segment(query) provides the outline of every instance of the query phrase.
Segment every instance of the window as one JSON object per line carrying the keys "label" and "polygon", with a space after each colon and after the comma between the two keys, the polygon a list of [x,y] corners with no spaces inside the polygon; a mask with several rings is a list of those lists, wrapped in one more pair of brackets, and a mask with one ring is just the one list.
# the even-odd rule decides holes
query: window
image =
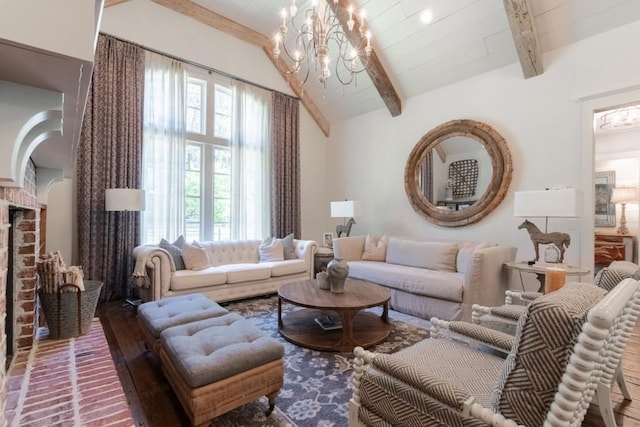
{"label": "window", "polygon": [[161,238],[176,239],[181,233],[189,241],[262,238],[270,234],[269,183],[269,158],[271,93],[244,83],[227,80],[205,70],[173,62],[170,66],[147,58],[145,78],[145,116],[143,142],[143,187],[147,191],[146,200],[147,208],[143,214],[142,233],[144,243],[157,243]]}

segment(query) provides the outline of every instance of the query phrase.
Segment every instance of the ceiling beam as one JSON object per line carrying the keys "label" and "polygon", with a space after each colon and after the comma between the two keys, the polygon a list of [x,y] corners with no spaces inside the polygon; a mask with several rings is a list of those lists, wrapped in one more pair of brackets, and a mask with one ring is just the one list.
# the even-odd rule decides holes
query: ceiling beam
{"label": "ceiling beam", "polygon": [[309,96],[305,96],[305,93],[300,83],[293,76],[292,72],[283,60],[275,61],[272,54],[273,47],[271,41],[268,37],[199,5],[189,0],[151,0],[156,3],[166,7],[174,11],[190,17],[205,24],[259,47],[264,51],[286,81],[292,90],[300,100],[318,126],[320,127],[325,136],[329,137],[330,125],[317,106]]}
{"label": "ceiling beam", "polygon": [[506,13],[509,23],[521,66],[525,79],[539,75],[544,72],[543,65],[543,58],[536,30],[535,19],[531,11],[529,0],[503,0]]}
{"label": "ceiling beam", "polygon": [[117,5],[118,4],[130,1],[131,0],[105,0],[104,7],[105,8],[106,8]]}
{"label": "ceiling beam", "polygon": [[[382,64],[375,51],[376,50],[372,50],[366,69],[369,76],[392,116],[395,117],[401,114],[402,110],[402,102]],[[358,19],[354,19],[354,24],[353,31],[349,31],[347,24],[349,18],[347,10],[351,4],[349,0],[339,0],[339,5],[332,2],[327,2],[339,21],[344,32],[347,36],[352,46],[357,46],[361,44],[360,33],[360,24]],[[358,53],[366,62],[366,56],[363,51]]]}

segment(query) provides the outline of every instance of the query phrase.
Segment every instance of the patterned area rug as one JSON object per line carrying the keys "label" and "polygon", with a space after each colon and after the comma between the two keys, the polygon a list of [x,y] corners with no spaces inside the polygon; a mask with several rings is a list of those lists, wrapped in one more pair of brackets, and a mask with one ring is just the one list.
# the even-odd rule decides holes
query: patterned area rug
{"label": "patterned area rug", "polygon": [[[305,427],[316,427],[347,426],[348,403],[352,393],[351,381],[353,353],[340,353],[324,352],[303,348],[290,343],[279,336],[277,329],[277,297],[273,296],[226,304],[226,308],[251,320],[266,333],[282,342],[285,347],[285,373],[284,386],[279,393],[276,403],[276,409],[268,418],[263,415],[268,406],[266,398],[246,405],[216,419],[214,425],[227,427],[256,426],[282,427],[286,426]],[[375,352],[392,353],[428,337],[429,322],[421,319],[390,310],[391,333],[386,341],[370,349]],[[288,305],[282,305],[284,313],[298,308]],[[379,315],[382,309],[370,309]]]}

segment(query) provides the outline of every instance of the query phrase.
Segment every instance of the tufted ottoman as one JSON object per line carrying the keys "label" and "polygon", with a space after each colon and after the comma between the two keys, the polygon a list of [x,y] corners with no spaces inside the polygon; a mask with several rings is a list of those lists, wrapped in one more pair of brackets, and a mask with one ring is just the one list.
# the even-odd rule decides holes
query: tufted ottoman
{"label": "tufted ottoman", "polygon": [[138,321],[146,346],[157,355],[160,337],[160,333],[167,328],[184,324],[203,319],[220,316],[228,313],[228,311],[202,294],[191,294],[187,295],[166,298],[141,304],[138,308]]}
{"label": "tufted ottoman", "polygon": [[207,426],[211,419],[262,396],[268,396],[269,405],[268,416],[275,406],[275,399],[283,383],[284,367],[283,362],[284,346],[276,340],[263,334],[252,322],[234,313],[198,321],[166,329],[161,334],[160,356],[161,364],[164,373],[190,419],[193,426]]}

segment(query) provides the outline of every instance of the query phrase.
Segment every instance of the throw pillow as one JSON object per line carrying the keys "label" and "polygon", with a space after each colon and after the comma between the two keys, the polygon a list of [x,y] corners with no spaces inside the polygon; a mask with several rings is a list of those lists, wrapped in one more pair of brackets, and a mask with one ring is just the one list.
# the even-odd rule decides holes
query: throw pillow
{"label": "throw pillow", "polygon": [[294,234],[292,233],[281,239],[282,244],[284,253],[284,260],[292,259],[296,259],[298,258],[295,252]]}
{"label": "throw pillow", "polygon": [[277,261],[284,261],[284,254],[282,242],[278,239],[268,238],[261,243],[259,247],[259,252],[260,262]]}
{"label": "throw pillow", "polygon": [[[185,264],[183,260],[182,253],[182,249],[176,245],[169,242],[165,239],[161,239],[161,240],[158,246],[168,252],[174,263],[176,270],[185,270]],[[179,238],[176,242],[178,242]]]}
{"label": "throw pillow", "polygon": [[478,250],[486,248],[492,246],[487,242],[478,243],[472,242],[464,242],[459,245],[459,248],[456,261],[456,268],[458,272],[465,273],[470,263],[473,258],[473,254]]}
{"label": "throw pillow", "polygon": [[185,264],[186,268],[190,270],[202,270],[210,267],[208,255],[206,249],[199,247],[198,243],[194,241],[192,244],[184,243],[183,248],[183,257]]}
{"label": "throw pillow", "polygon": [[180,235],[173,243],[173,245],[181,249],[183,248],[183,246],[186,242],[186,241],[183,235]]}
{"label": "throw pillow", "polygon": [[373,236],[367,235],[365,240],[364,251],[362,257],[363,260],[374,261],[380,261],[384,262],[386,258],[387,246],[388,241],[388,237],[385,235],[379,238]]}
{"label": "throw pillow", "polygon": [[440,271],[456,272],[456,257],[458,249],[457,243],[439,242],[427,242],[410,240],[391,237],[388,242],[386,260],[387,263],[403,265]]}

